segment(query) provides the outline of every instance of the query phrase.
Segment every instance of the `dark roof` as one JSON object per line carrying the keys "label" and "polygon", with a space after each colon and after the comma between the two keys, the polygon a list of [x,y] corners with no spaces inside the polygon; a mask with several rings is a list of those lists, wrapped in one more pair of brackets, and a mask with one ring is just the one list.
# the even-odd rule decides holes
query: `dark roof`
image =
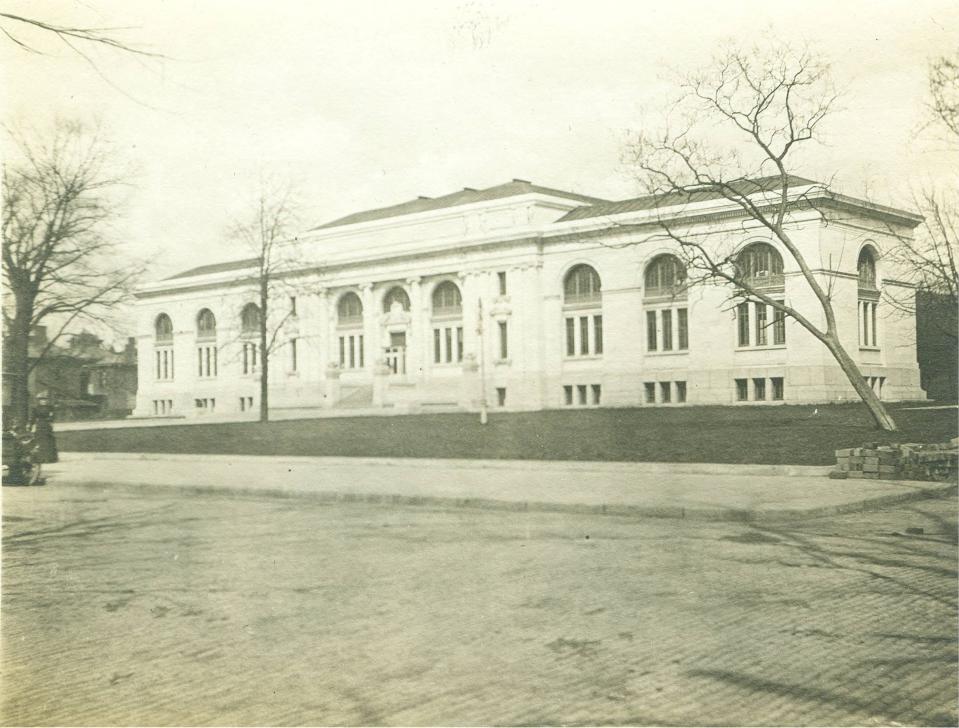
{"label": "dark roof", "polygon": [[[616,214],[706,201],[723,197],[721,193],[711,188],[695,189],[686,191],[649,195],[616,202],[610,202],[578,207],[571,210],[557,222],[563,222]],[[751,194],[776,190],[780,189],[780,176],[776,176],[734,181],[729,184],[738,194]],[[789,175],[787,179],[787,187],[803,187],[820,183],[805,178]]]}
{"label": "dark roof", "polygon": [[238,270],[255,266],[259,260],[258,258],[250,258],[248,259],[212,264],[197,267],[174,275],[164,280],[171,280],[175,279],[229,271]]}
{"label": "dark roof", "polygon": [[590,204],[603,203],[608,201],[601,199],[536,185],[524,180],[515,179],[510,182],[481,190],[468,188],[436,198],[421,197],[407,202],[387,207],[358,212],[312,228],[318,230],[433,210],[533,193],[552,195]]}

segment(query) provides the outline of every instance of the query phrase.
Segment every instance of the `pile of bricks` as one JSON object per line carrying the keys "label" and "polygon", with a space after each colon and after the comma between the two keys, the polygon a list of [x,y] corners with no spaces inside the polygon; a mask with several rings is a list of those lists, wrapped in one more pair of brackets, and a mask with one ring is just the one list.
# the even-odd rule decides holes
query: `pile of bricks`
{"label": "pile of bricks", "polygon": [[956,480],[959,469],[959,437],[949,443],[937,444],[917,444],[913,443],[884,445],[869,443],[857,448],[835,450],[837,464],[835,470],[830,473],[830,477],[841,479],[850,478],[919,480],[943,481]]}

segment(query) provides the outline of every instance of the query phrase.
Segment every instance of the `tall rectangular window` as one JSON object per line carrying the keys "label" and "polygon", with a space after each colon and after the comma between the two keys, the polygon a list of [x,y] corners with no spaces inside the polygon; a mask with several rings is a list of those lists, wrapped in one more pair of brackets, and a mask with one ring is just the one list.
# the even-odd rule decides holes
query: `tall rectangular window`
{"label": "tall rectangular window", "polygon": [[506,402],[506,387],[496,387],[497,401],[497,406],[501,407],[505,406]]}
{"label": "tall rectangular window", "polygon": [[358,359],[359,367],[362,368],[364,367],[364,336],[359,334],[358,339],[358,349],[359,347],[358,355]]}
{"label": "tall rectangular window", "polygon": [[644,383],[645,399],[646,404],[654,404],[656,400],[656,385],[653,381]]}
{"label": "tall rectangular window", "polygon": [[671,397],[671,382],[660,382],[660,398],[662,403],[670,403],[672,398]]}
{"label": "tall rectangular window", "polygon": [[686,350],[689,348],[688,333],[688,312],[686,308],[677,309],[677,323],[678,345],[678,350]]}
{"label": "tall rectangular window", "polygon": [[603,319],[602,315],[594,315],[593,319],[594,329],[594,353],[598,355],[603,353]]}
{"label": "tall rectangular window", "polygon": [[673,384],[675,384],[676,392],[676,399],[678,403],[685,403],[687,398],[687,386],[685,381],[677,381]]}
{"label": "tall rectangular window", "polygon": [[298,315],[297,312],[297,301],[296,296],[290,296],[289,303],[290,301],[290,315],[294,317]]}
{"label": "tall rectangular window", "polygon": [[871,345],[874,347],[878,346],[877,331],[877,304],[872,302],[871,307],[871,322],[872,340]]}
{"label": "tall rectangular window", "polygon": [[736,395],[737,401],[748,401],[748,379],[735,379]]}
{"label": "tall rectangular window", "polygon": [[298,368],[297,353],[297,339],[293,337],[290,341],[290,369],[292,372],[296,372]]}
{"label": "tall rectangular window", "polygon": [[573,387],[570,385],[564,385],[563,389],[564,391],[564,401],[566,405],[573,405]]}
{"label": "tall rectangular window", "polygon": [[581,355],[585,355],[589,354],[589,318],[584,316],[579,318],[580,348],[579,350]]}
{"label": "tall rectangular window", "polygon": [[662,347],[663,351],[671,351],[673,347],[672,316],[672,310],[666,309],[661,311],[662,339]]}
{"label": "tall rectangular window", "polygon": [[345,368],[346,361],[345,348],[345,337],[341,336],[339,338],[339,362],[341,368]]}
{"label": "tall rectangular window", "polygon": [[784,399],[784,377],[771,377],[771,399],[775,401],[780,401]]}
{"label": "tall rectangular window", "polygon": [[773,341],[774,345],[784,345],[786,341],[785,312],[778,310],[774,310],[773,315]]}
{"label": "tall rectangular window", "polygon": [[456,349],[457,357],[456,361],[462,362],[464,354],[464,344],[463,327],[457,327],[456,331],[457,351]]}
{"label": "tall rectangular window", "polygon": [[441,340],[441,329],[438,328],[434,328],[434,363],[441,363],[442,359]]}
{"label": "tall rectangular window", "polygon": [[755,346],[761,346],[766,345],[767,341],[767,306],[763,303],[756,303],[755,308],[756,317],[755,324]]}
{"label": "tall rectangular window", "polygon": [[448,327],[444,329],[445,333],[445,362],[450,363],[452,362],[453,350],[452,328]]}
{"label": "tall rectangular window", "polygon": [[592,405],[599,405],[601,401],[601,385],[597,384],[591,385],[592,399]]}
{"label": "tall rectangular window", "polygon": [[657,316],[655,311],[647,311],[646,316],[647,342],[647,350],[652,352],[657,351]]}
{"label": "tall rectangular window", "polygon": [[502,361],[508,358],[508,339],[507,322],[505,321],[498,322],[499,336],[499,357]]}
{"label": "tall rectangular window", "polygon": [[507,295],[507,271],[499,271],[497,274],[498,279],[499,295],[503,296]]}
{"label": "tall rectangular window", "polygon": [[566,352],[567,356],[574,356],[576,352],[575,349],[575,319],[569,316],[566,320]]}
{"label": "tall rectangular window", "polygon": [[753,378],[753,385],[754,399],[757,401],[764,401],[766,398],[765,378]]}
{"label": "tall rectangular window", "polygon": [[743,347],[749,346],[749,305],[746,301],[737,305],[738,340],[738,346]]}
{"label": "tall rectangular window", "polygon": [[352,369],[356,367],[356,336],[349,336],[348,339],[349,364],[349,368]]}
{"label": "tall rectangular window", "polygon": [[871,303],[863,303],[863,340],[865,346],[870,346],[872,335],[870,329],[870,319]]}

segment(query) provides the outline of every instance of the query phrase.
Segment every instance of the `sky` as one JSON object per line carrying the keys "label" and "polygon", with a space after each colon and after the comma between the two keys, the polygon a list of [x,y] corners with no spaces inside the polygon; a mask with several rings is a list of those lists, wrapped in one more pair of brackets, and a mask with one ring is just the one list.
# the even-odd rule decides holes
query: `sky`
{"label": "sky", "polygon": [[28,53],[0,35],[3,122],[42,135],[56,116],[100,122],[132,177],[114,230],[127,254],[153,259],[150,278],[157,279],[200,264],[248,257],[226,231],[248,208],[261,174],[292,179],[300,192],[305,228],[357,211],[472,187],[480,188],[518,179],[615,200],[642,193],[621,156],[627,132],[654,125],[675,89],[671,74],[703,67],[724,42],[773,37],[788,43],[806,43],[830,62],[842,104],[824,128],[824,143],[807,154],[796,174],[833,179],[842,192],[905,206],[910,188],[955,174],[957,160],[928,128],[926,73],[930,58],[959,51],[959,4],[955,0],[755,2],[534,1],[352,2],[201,0],[5,0],[3,10],[66,25],[106,27],[128,44],[163,55],[154,59],[81,44],[86,60],[55,39],[8,23],[2,25],[43,53]]}

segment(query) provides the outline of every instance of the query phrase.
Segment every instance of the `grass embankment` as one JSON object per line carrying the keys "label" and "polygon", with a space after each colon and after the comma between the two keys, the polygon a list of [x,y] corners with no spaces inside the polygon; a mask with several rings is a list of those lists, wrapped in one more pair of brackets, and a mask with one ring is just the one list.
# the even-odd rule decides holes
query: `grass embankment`
{"label": "grass embankment", "polygon": [[269,455],[527,459],[788,464],[823,465],[834,463],[833,450],[869,442],[943,442],[957,435],[957,417],[955,409],[892,409],[900,429],[896,434],[876,431],[862,405],[817,406],[652,408],[493,413],[484,428],[475,414],[441,414],[406,416],[335,418],[279,421],[267,423],[215,423],[65,432],[58,434],[59,447],[66,451],[87,451]]}

